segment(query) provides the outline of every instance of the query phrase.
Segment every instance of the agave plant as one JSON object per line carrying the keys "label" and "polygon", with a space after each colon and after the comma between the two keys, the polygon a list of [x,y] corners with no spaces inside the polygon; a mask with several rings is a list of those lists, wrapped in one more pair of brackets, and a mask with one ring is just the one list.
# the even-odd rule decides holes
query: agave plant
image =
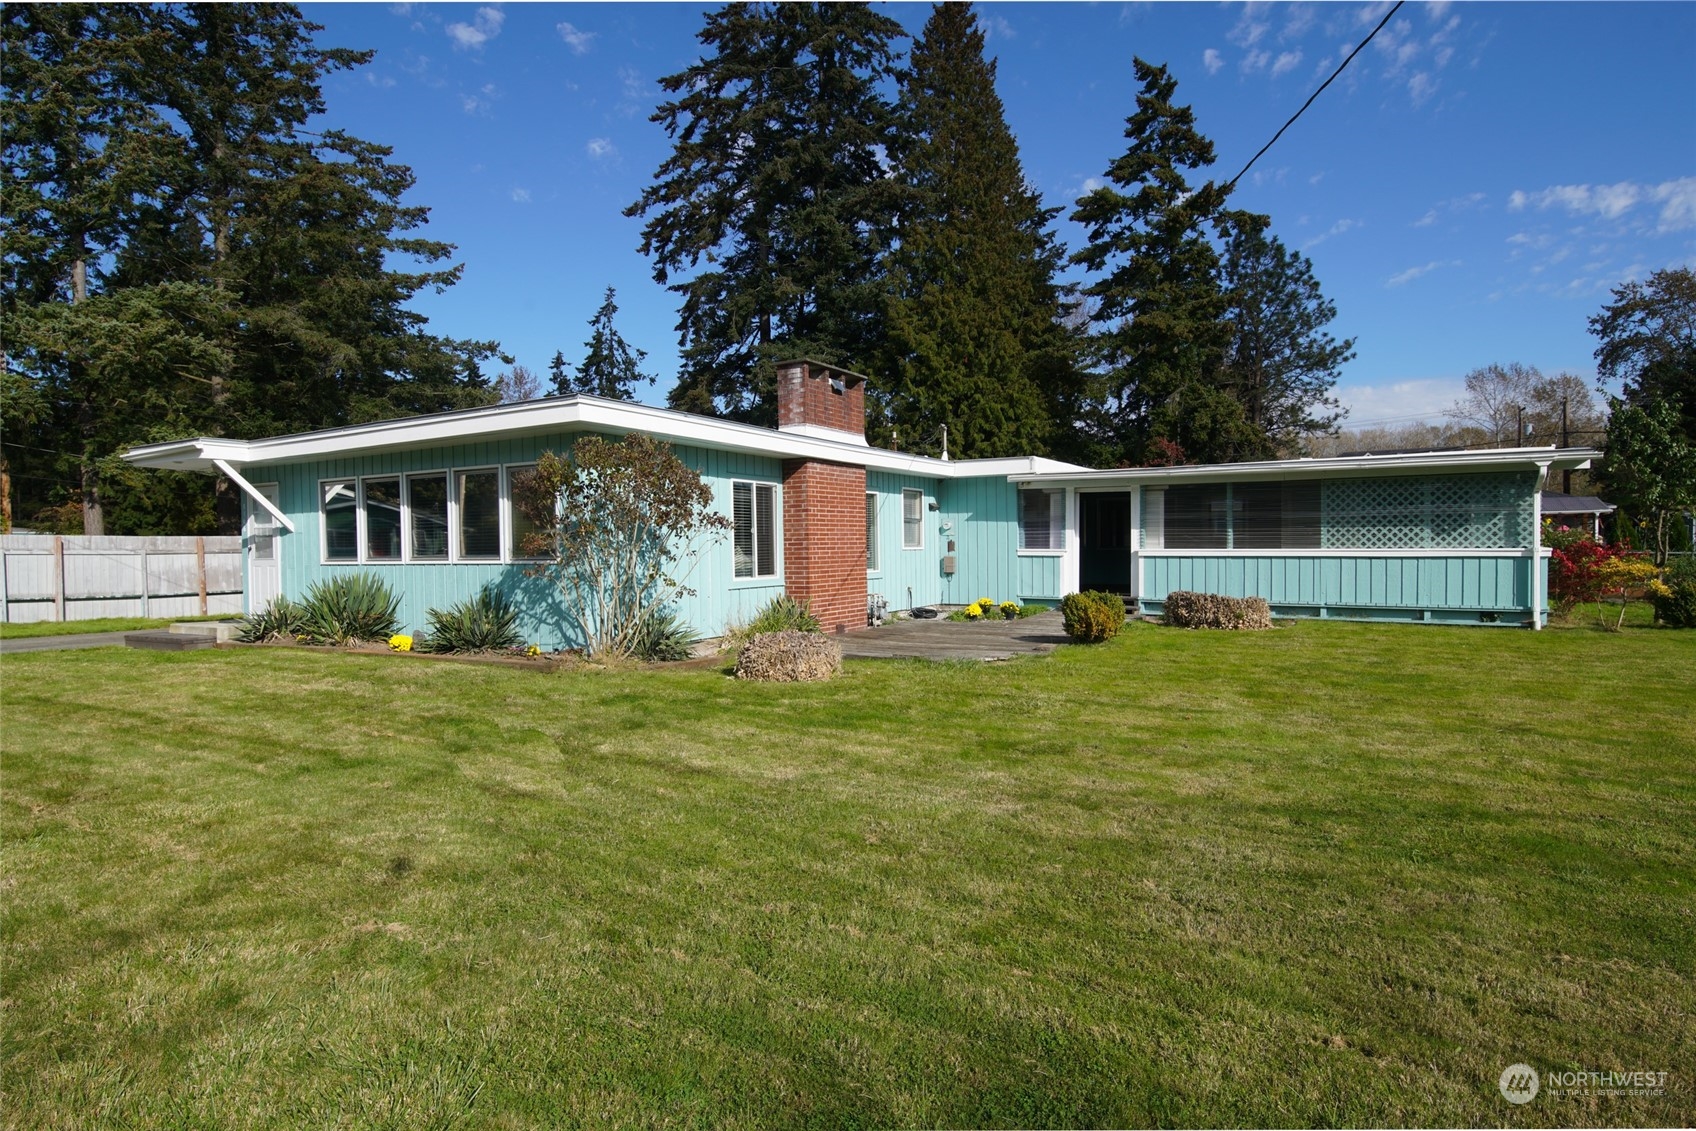
{"label": "agave plant", "polygon": [[726,632],[723,641],[725,646],[736,650],[754,636],[772,632],[795,631],[813,633],[822,632],[821,624],[805,602],[798,601],[786,594],[780,594],[763,606],[748,623],[731,626]]}
{"label": "agave plant", "polygon": [[516,648],[524,642],[516,626],[520,612],[505,595],[487,585],[475,597],[458,603],[445,610],[430,609],[427,614],[428,629],[425,639],[417,645],[423,650],[440,653],[483,652]]}
{"label": "agave plant", "polygon": [[304,634],[304,625],[306,614],[304,607],[283,597],[278,597],[262,611],[250,615],[238,635],[239,640],[250,643],[266,642],[285,639],[290,640]]}
{"label": "agave plant", "polygon": [[366,572],[341,575],[314,583],[309,589],[305,600],[302,633],[315,643],[340,644],[370,641],[384,641],[399,631],[398,611],[400,600],[380,577]]}
{"label": "agave plant", "polygon": [[693,628],[673,611],[649,612],[639,627],[632,643],[631,654],[638,659],[651,662],[665,662],[689,659],[700,638]]}

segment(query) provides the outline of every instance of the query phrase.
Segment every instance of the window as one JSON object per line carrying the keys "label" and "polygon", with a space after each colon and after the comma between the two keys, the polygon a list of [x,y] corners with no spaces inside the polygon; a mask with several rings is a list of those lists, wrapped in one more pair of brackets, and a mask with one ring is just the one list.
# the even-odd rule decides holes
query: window
{"label": "window", "polygon": [[480,471],[463,471],[457,473],[459,556],[464,559],[498,560],[500,556],[500,503],[499,472],[491,469]]}
{"label": "window", "polygon": [[776,575],[774,516],[775,512],[775,488],[769,484],[737,482],[732,484],[733,502],[733,571],[736,578],[771,577]]}
{"label": "window", "polygon": [[1227,489],[1224,484],[1172,485],[1165,490],[1164,517],[1164,546],[1168,549],[1227,549]]}
{"label": "window", "polygon": [[401,514],[400,481],[398,477],[362,479],[362,498],[365,514],[365,558],[369,561],[399,561],[401,557]]}
{"label": "window", "polygon": [[1062,550],[1064,546],[1064,492],[1056,489],[1020,489],[1019,494],[1020,550]]}
{"label": "window", "polygon": [[1231,487],[1232,547],[1240,549],[1316,548],[1320,545],[1320,492],[1317,480],[1238,484]]}
{"label": "window", "polygon": [[359,556],[357,500],[354,481],[350,479],[322,483],[321,488],[322,512],[324,535],[324,554],[327,561],[357,561]]}
{"label": "window", "polygon": [[866,540],[867,544],[866,567],[868,572],[876,572],[879,568],[879,547],[877,522],[878,516],[878,495],[869,491],[866,495]]}
{"label": "window", "polygon": [[534,464],[507,468],[510,544],[510,555],[513,560],[532,558],[539,556],[532,550],[526,549],[525,542],[528,537],[539,532],[539,528],[520,506],[520,497],[537,472]]}
{"label": "window", "polygon": [[407,511],[409,551],[411,559],[419,561],[446,560],[448,556],[448,481],[445,473],[429,475],[414,475],[407,478]]}
{"label": "window", "polygon": [[903,549],[923,549],[923,524],[924,502],[923,492],[918,489],[904,489],[902,493],[903,507],[903,526],[902,543]]}

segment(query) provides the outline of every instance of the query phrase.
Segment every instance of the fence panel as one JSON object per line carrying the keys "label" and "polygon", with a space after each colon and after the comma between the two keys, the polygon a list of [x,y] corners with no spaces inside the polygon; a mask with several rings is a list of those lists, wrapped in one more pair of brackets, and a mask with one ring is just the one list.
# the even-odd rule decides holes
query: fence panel
{"label": "fence panel", "polygon": [[134,616],[175,617],[199,615],[203,610],[210,614],[239,614],[242,609],[242,546],[238,536],[156,537],[0,535],[0,619],[13,623]]}

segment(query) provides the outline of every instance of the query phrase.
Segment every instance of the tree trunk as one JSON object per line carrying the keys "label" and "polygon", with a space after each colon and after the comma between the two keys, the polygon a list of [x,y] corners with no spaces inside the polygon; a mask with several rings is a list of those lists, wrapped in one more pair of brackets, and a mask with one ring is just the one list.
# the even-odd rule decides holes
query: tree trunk
{"label": "tree trunk", "polygon": [[9,461],[0,453],[0,534],[11,534],[13,523],[13,512],[11,482],[9,471]]}

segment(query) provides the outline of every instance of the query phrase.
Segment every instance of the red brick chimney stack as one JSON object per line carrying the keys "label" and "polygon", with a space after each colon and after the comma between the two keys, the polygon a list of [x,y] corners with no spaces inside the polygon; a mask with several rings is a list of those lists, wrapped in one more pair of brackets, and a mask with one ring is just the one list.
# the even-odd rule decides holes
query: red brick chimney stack
{"label": "red brick chimney stack", "polygon": [[781,362],[777,367],[778,426],[780,430],[810,433],[826,438],[864,443],[864,395],[866,378],[862,375],[808,359]]}
{"label": "red brick chimney stack", "polygon": [[[865,627],[867,602],[865,509],[866,473],[863,464],[809,459],[784,460],[782,501],[785,589],[791,597],[806,602],[827,632]],[[805,358],[777,365],[778,429],[787,432],[864,446],[864,376]]]}

